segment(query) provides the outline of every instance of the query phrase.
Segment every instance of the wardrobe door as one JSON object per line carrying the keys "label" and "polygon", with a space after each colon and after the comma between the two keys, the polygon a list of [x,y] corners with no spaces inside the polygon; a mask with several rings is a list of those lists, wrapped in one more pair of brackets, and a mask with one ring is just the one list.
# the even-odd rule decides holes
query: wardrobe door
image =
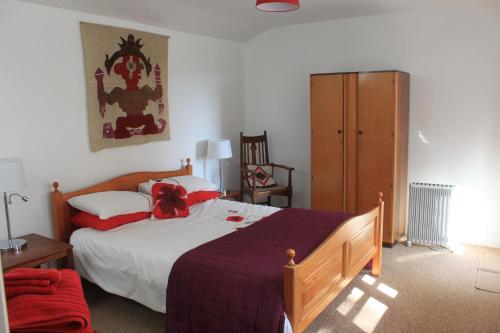
{"label": "wardrobe door", "polygon": [[359,73],[358,98],[358,199],[358,211],[362,214],[375,206],[378,192],[383,192],[385,205],[384,214],[383,241],[387,243],[393,243],[393,192],[395,149],[395,142],[394,137],[396,104],[394,72],[378,72],[373,73]]}
{"label": "wardrobe door", "polygon": [[344,161],[344,191],[345,195],[344,202],[344,211],[355,214],[358,212],[357,203],[357,193],[358,189],[357,174],[357,163],[358,154],[357,149],[358,143],[358,111],[358,73],[350,73],[344,75]]}
{"label": "wardrobe door", "polygon": [[343,169],[344,164],[343,157],[343,132],[343,74],[335,75],[311,75],[311,174],[311,208],[334,211],[342,211],[344,198]]}

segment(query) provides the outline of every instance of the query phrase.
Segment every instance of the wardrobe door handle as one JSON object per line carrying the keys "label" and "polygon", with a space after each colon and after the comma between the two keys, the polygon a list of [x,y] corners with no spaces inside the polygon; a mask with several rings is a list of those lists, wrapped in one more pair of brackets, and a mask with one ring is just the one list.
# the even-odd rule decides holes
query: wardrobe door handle
{"label": "wardrobe door handle", "polygon": [[359,135],[362,135],[363,133],[362,129],[361,131],[360,129],[358,132]]}
{"label": "wardrobe door handle", "polygon": [[337,132],[338,134],[342,134],[342,130],[339,129]]}

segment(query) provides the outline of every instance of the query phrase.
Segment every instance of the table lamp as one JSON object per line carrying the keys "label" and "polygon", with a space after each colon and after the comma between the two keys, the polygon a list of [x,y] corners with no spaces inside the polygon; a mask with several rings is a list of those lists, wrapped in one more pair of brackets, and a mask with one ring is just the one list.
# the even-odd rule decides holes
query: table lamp
{"label": "table lamp", "polygon": [[28,198],[17,193],[12,193],[8,196],[6,192],[10,192],[22,189],[26,186],[26,180],[22,160],[13,158],[0,158],[0,192],[4,192],[3,194],[8,236],[8,240],[0,242],[0,252],[18,251],[27,246],[26,240],[22,239],[12,239],[9,210],[9,205],[12,204],[12,197],[16,196],[20,198],[25,202],[28,201]]}
{"label": "table lamp", "polygon": [[207,159],[219,159],[219,173],[220,187],[219,191],[224,194],[225,190],[223,185],[222,168],[222,160],[227,159],[232,157],[232,153],[230,140],[226,139],[219,139],[213,140],[208,141],[207,152]]}

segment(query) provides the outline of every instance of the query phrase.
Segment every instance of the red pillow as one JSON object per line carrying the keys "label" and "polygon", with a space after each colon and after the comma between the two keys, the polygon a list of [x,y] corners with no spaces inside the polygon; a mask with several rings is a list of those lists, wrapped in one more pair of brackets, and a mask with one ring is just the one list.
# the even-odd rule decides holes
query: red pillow
{"label": "red pillow", "polygon": [[112,229],[122,225],[130,223],[139,221],[145,219],[150,218],[150,212],[141,212],[129,214],[115,216],[105,220],[100,219],[97,215],[93,215],[85,212],[79,212],[73,217],[71,221],[75,226],[83,228],[91,228],[104,231]]}
{"label": "red pillow", "polygon": [[152,214],[155,218],[162,219],[166,219],[178,217],[185,217],[189,215],[189,207],[187,197],[187,192],[184,187],[176,184],[160,183],[155,183],[152,188],[152,193],[154,205]]}
{"label": "red pillow", "polygon": [[219,198],[220,196],[220,192],[214,191],[196,191],[198,192],[193,192],[189,194],[188,193],[187,199],[188,205],[191,206],[197,203],[205,202],[206,201],[212,199]]}

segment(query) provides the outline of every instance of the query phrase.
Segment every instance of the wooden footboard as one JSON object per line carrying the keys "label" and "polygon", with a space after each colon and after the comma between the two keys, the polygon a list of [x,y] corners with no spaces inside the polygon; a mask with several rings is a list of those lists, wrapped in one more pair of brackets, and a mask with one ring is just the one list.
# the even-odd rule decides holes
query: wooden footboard
{"label": "wooden footboard", "polygon": [[294,263],[295,252],[292,248],[286,251],[290,262],[284,267],[284,285],[285,311],[295,333],[302,333],[310,324],[373,258],[372,274],[378,276],[381,272],[383,209],[382,193],[379,193],[379,203],[375,208],[365,214],[353,217],[345,222],[330,235],[318,248],[299,264]]}

